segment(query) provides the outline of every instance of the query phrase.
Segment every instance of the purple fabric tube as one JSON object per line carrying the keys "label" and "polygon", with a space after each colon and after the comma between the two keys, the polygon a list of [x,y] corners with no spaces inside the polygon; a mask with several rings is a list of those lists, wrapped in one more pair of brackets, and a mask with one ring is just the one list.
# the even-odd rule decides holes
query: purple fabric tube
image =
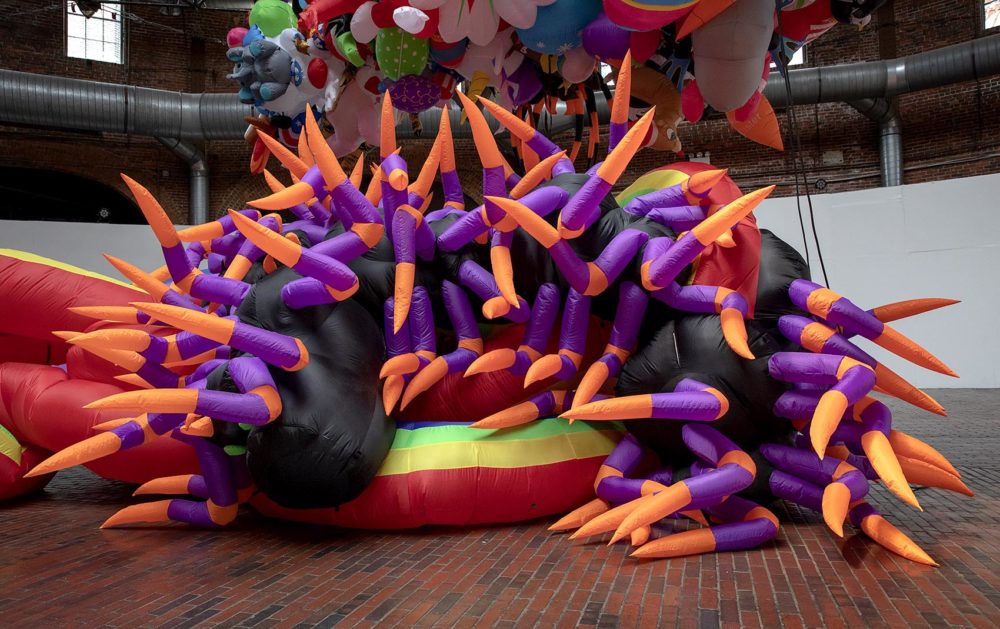
{"label": "purple fabric tube", "polygon": [[559,315],[560,301],[560,293],[558,287],[551,283],[545,283],[540,286],[533,305],[530,318],[527,323],[521,344],[530,347],[539,353],[544,353],[555,322]]}
{"label": "purple fabric tube", "polygon": [[718,398],[710,393],[702,391],[685,391],[650,394],[651,401],[650,418],[705,422],[712,421],[718,418],[721,411],[721,404]]}
{"label": "purple fabric tube", "polygon": [[175,388],[182,382],[182,378],[173,372],[151,361],[147,360],[135,373],[144,380],[156,388]]}
{"label": "purple fabric tube", "polygon": [[185,435],[178,431],[175,438],[194,447],[201,468],[204,487],[207,491],[209,499],[218,506],[227,506],[236,504],[237,500],[236,486],[232,467],[228,455],[217,445],[207,439]]}
{"label": "purple fabric tube", "polygon": [[692,233],[688,232],[679,238],[664,254],[653,260],[649,267],[649,279],[655,286],[663,286],[676,279],[680,274],[705,248]]}
{"label": "purple fabric tube", "polygon": [[609,154],[618,144],[622,140],[629,130],[629,126],[627,122],[611,122],[609,126],[609,143],[608,150]]}
{"label": "purple fabric tube", "polygon": [[[506,196],[507,190],[505,181],[506,179],[503,166],[495,166],[483,169],[483,196]],[[491,216],[491,222],[495,223],[502,218],[502,214],[495,217]]]}
{"label": "purple fabric tube", "polygon": [[[460,283],[484,301],[501,296],[500,292],[492,275],[476,263],[470,260],[465,262],[460,266],[458,276]],[[503,316],[516,323],[525,323],[530,317],[530,310],[524,300],[519,299],[520,307],[511,309]]]}
{"label": "purple fabric tube", "polygon": [[224,273],[224,269],[227,262],[225,256],[214,252],[208,254],[207,259],[207,268],[211,273],[220,274]]}
{"label": "purple fabric tube", "polygon": [[[689,202],[683,191],[682,184],[676,184],[671,186],[640,195],[630,200],[622,209],[627,213],[637,216],[646,216],[657,208],[670,209],[689,207]],[[704,209],[701,209],[701,221],[705,216]]]}
{"label": "purple fabric tube", "polygon": [[[825,319],[834,325],[842,326],[852,334],[858,334],[870,339],[878,338],[884,331],[885,325],[873,315],[857,306],[844,297],[839,297],[830,307]],[[803,279],[795,279],[789,287],[789,294],[793,303],[804,310],[809,310],[808,298],[815,290],[825,288],[820,285]]]}
{"label": "purple fabric tube", "polygon": [[338,291],[346,291],[357,283],[357,276],[345,265],[332,257],[317,254],[306,248],[302,248],[301,256],[292,268],[302,274],[318,280]]}
{"label": "purple fabric tube", "polygon": [[386,301],[383,308],[384,324],[384,332],[388,357],[393,357],[411,352],[410,324],[412,316],[408,316],[406,320],[398,332],[394,332],[394,298],[390,297]]}
{"label": "purple fabric tube", "polygon": [[838,380],[836,375],[843,358],[839,356],[827,355],[817,355],[793,352],[779,352],[771,356],[769,360],[769,372],[772,377],[785,382],[799,382],[811,384],[830,385],[836,384]]}
{"label": "purple fabric tube", "polygon": [[188,245],[185,252],[190,268],[196,268],[200,266],[202,260],[205,256],[205,249],[201,242],[195,242]]}
{"label": "purple fabric tube", "polygon": [[251,356],[241,356],[231,360],[228,366],[229,371],[234,383],[242,393],[246,393],[258,387],[269,386],[276,389],[275,383],[263,361]]}
{"label": "purple fabric tube", "polygon": [[648,213],[646,217],[651,220],[667,227],[678,233],[690,230],[705,219],[705,208],[700,206],[682,206],[674,208],[663,208],[659,207],[655,208]]}
{"label": "purple fabric tube", "polygon": [[445,205],[450,205],[457,209],[464,209],[464,196],[459,178],[456,171],[440,172],[442,189],[443,189]]}
{"label": "purple fabric tube", "polygon": [[229,360],[220,358],[216,358],[205,362],[201,365],[191,374],[187,378],[188,382],[191,383],[202,381],[212,372],[221,365],[225,364]]}
{"label": "purple fabric tube", "polygon": [[[847,356],[874,367],[877,365],[877,361],[871,356],[858,347],[841,334],[834,332],[824,343],[820,353],[827,354]],[[802,344],[802,335],[808,326],[818,323],[812,319],[797,315],[784,315],[778,319],[778,328],[785,337],[796,344]]]}
{"label": "purple fabric tube", "polygon": [[560,334],[559,347],[581,355],[585,352],[587,333],[587,328],[589,321],[591,299],[570,288],[568,295],[567,295]]}
{"label": "purple fabric tube", "polygon": [[298,365],[303,358],[299,343],[295,338],[236,321],[233,330],[229,345],[235,349],[253,354],[270,364],[284,368],[292,368]]}
{"label": "purple fabric tube", "polygon": [[729,452],[740,450],[739,446],[715,429],[703,424],[687,424],[682,429],[682,439],[685,445],[698,457],[712,466],[717,466],[721,458]]}
{"label": "purple fabric tube", "polygon": [[205,389],[199,391],[197,403],[194,412],[222,421],[260,425],[264,425],[270,420],[269,411],[263,399],[259,396]]}
{"label": "purple fabric tube", "polygon": [[317,243],[322,242],[326,236],[328,231],[325,226],[321,226],[309,221],[295,221],[286,225],[283,230],[285,233],[296,230],[304,233],[311,243]]}
{"label": "purple fabric tube", "polygon": [[199,274],[193,280],[190,287],[190,295],[196,298],[233,306],[240,305],[252,286],[242,281],[208,274]]}
{"label": "purple fabric tube", "polygon": [[733,495],[747,488],[753,481],[754,477],[750,472],[741,466],[731,462],[707,473],[679,481],[686,485],[691,497],[691,502],[680,510],[701,509],[718,504],[722,498]]}
{"label": "purple fabric tube", "polygon": [[577,255],[567,240],[559,240],[547,251],[555,263],[560,272],[576,292],[585,293],[590,283],[590,272],[587,265]]}
{"label": "purple fabric tube", "polygon": [[675,282],[671,282],[664,287],[652,293],[653,297],[673,308],[684,312],[705,313],[716,313],[716,308],[715,298],[718,292],[718,287],[700,285],[680,286]]}
{"label": "purple fabric tube", "polygon": [[414,286],[409,317],[410,324],[411,344],[414,351],[427,351],[436,354],[436,334],[432,308],[429,296],[425,288],[421,286]]}
{"label": "purple fabric tube", "polygon": [[487,230],[480,209],[476,209],[465,214],[445,230],[437,239],[437,245],[442,251],[451,252],[459,249],[475,239],[480,234]]}
{"label": "purple fabric tube", "polygon": [[330,194],[326,189],[326,182],[321,173],[318,166],[314,165],[304,174],[300,181],[309,185],[313,190],[313,192],[318,201],[322,201]]}
{"label": "purple fabric tube", "polygon": [[780,499],[786,500],[817,512],[822,512],[823,487],[810,482],[788,473],[778,470],[774,470],[769,477],[769,487],[774,496]]}
{"label": "purple fabric tube", "polygon": [[610,191],[612,185],[595,174],[571,197],[562,211],[560,217],[561,223],[564,228],[574,231],[590,227],[600,216],[600,204]]}
{"label": "purple fabric tube", "polygon": [[729,551],[746,550],[756,548],[773,539],[777,534],[777,528],[771,520],[763,517],[743,522],[713,526],[709,530],[715,539],[716,545],[715,551]]}
{"label": "purple fabric tube", "polygon": [[396,263],[416,263],[416,218],[406,211],[398,211],[393,215],[391,227],[392,241]]}
{"label": "purple fabric tube", "polygon": [[614,237],[593,262],[605,275],[609,284],[613,283],[631,262],[641,247],[646,244],[649,239],[649,235],[639,230],[626,229]]}
{"label": "purple fabric tube", "polygon": [[480,338],[480,332],[469,300],[464,290],[459,286],[449,281],[444,280],[441,287],[443,301],[450,320],[459,340],[467,340]]}

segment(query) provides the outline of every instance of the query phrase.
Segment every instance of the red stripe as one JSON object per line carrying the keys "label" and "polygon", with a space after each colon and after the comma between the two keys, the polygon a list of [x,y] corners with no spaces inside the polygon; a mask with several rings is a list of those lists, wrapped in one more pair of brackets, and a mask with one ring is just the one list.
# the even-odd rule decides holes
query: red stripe
{"label": "red stripe", "polygon": [[600,456],[545,465],[516,468],[467,468],[425,471],[377,477],[360,497],[336,509],[295,510],[279,506],[263,495],[256,496],[251,503],[265,516],[316,524],[368,529],[400,529],[431,525],[471,525],[522,521],[569,511],[593,498],[593,482],[605,456]]}

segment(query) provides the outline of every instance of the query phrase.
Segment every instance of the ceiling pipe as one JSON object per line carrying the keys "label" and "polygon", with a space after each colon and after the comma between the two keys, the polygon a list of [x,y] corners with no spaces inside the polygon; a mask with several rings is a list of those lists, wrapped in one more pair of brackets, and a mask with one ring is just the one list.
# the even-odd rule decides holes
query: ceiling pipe
{"label": "ceiling pipe", "polygon": [[187,163],[189,168],[189,224],[195,225],[208,222],[209,192],[209,171],[204,154],[193,145],[180,139],[157,137],[158,141]]}

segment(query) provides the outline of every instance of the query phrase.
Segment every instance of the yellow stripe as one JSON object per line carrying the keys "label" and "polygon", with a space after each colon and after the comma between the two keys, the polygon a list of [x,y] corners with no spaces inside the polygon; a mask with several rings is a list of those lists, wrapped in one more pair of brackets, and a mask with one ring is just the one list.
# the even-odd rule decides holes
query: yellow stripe
{"label": "yellow stripe", "polygon": [[75,274],[92,278],[111,283],[135,290],[141,293],[146,294],[136,287],[125,282],[96,272],[91,271],[55,260],[34,254],[17,250],[0,248],[0,256],[5,256],[31,263],[40,264],[60,269]]}
{"label": "yellow stripe", "polygon": [[581,433],[562,434],[540,439],[522,440],[463,442],[442,443],[416,447],[391,450],[376,475],[384,476],[431,470],[457,469],[475,467],[498,468],[512,468],[556,463],[573,459],[581,459],[608,455],[620,438],[620,431],[611,429]]}

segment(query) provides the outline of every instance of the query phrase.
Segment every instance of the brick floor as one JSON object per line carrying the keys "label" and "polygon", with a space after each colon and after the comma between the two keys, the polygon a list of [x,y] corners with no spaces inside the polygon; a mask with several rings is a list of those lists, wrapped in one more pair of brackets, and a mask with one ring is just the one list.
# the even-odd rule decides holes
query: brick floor
{"label": "brick floor", "polygon": [[884,513],[943,565],[935,569],[907,562],[856,535],[840,541],[825,529],[818,515],[790,507],[777,508],[785,523],[777,542],[759,550],[644,563],[627,558],[624,545],[575,544],[545,531],[548,521],[467,529],[434,528],[402,533],[366,533],[270,522],[246,512],[228,531],[211,532],[172,527],[103,532],[96,527],[117,508],[130,502],[128,487],[76,470],[60,474],[43,495],[0,505],[0,618],[5,626],[93,625],[186,627],[199,624],[246,627],[435,625],[469,627],[593,626],[597,627],[678,626],[957,626],[994,627],[1000,624],[1000,440],[995,409],[1000,408],[1000,391],[934,391],[951,413],[950,419],[918,414],[895,405],[897,426],[932,443],[954,462],[977,497],[969,498],[936,490],[918,491],[925,513],[918,513],[876,489],[874,499]]}

